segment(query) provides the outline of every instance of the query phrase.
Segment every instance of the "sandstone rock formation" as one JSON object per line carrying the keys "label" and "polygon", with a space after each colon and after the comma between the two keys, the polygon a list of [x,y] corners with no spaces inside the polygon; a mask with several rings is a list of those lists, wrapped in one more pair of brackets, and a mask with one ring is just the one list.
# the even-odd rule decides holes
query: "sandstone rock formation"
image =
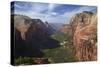
{"label": "sandstone rock formation", "polygon": [[28,30],[30,26],[31,22],[32,24],[31,18],[30,18],[26,16],[15,15],[14,18],[14,26],[20,33],[21,31],[21,36],[24,41],[25,39],[25,34]]}
{"label": "sandstone rock formation", "polygon": [[65,34],[71,34],[70,31],[71,33],[71,28],[70,24],[65,24],[60,28],[60,32],[64,33]]}
{"label": "sandstone rock formation", "polygon": [[77,14],[72,18],[70,24],[72,29],[73,43],[73,44],[75,48],[75,52],[74,52],[76,57],[78,61],[93,61],[97,59],[97,18],[96,14],[95,14],[91,12],[84,11],[84,12]]}

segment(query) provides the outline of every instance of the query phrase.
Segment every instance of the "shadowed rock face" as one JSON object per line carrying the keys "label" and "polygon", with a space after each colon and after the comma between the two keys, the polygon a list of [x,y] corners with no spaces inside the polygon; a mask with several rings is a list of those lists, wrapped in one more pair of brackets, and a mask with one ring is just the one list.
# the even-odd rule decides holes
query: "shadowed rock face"
{"label": "shadowed rock face", "polygon": [[75,49],[75,54],[76,58],[80,61],[88,61],[92,60],[92,61],[97,59],[97,43],[96,45],[97,41],[97,16],[94,14],[90,12],[82,12],[84,13],[80,13],[76,15],[72,18],[71,22],[70,22],[72,29],[73,42]]}
{"label": "shadowed rock face", "polygon": [[[13,23],[11,24],[14,24],[15,41],[15,57],[23,56],[36,57],[41,57],[43,56],[42,49],[50,48],[54,48],[59,46],[58,44],[59,42],[51,38],[50,35],[52,31],[50,33],[49,29],[50,30],[48,26],[47,26],[39,19],[32,19],[26,16],[20,15],[13,15],[12,18],[12,20],[15,20],[11,22]],[[52,44],[47,44],[50,43]]]}

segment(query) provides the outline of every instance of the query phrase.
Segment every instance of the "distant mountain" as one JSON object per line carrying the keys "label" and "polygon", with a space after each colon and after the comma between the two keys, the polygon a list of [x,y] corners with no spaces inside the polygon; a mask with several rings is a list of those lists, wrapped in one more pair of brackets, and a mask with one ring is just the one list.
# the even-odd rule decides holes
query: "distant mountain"
{"label": "distant mountain", "polygon": [[56,31],[60,31],[59,30],[63,25],[65,23],[49,23]]}

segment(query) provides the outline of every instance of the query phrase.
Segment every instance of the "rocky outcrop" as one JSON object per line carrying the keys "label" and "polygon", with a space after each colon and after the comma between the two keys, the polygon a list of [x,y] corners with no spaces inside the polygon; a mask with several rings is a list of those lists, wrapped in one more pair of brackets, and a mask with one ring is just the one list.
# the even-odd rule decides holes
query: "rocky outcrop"
{"label": "rocky outcrop", "polygon": [[15,15],[14,16],[14,26],[21,34],[22,39],[25,40],[25,34],[28,30],[30,26],[31,22],[32,24],[31,18],[27,17],[28,16]]}
{"label": "rocky outcrop", "polygon": [[78,61],[93,61],[97,59],[97,18],[96,14],[94,14],[91,12],[84,11],[84,12],[77,14],[72,18],[70,23],[72,30],[71,29],[73,38],[73,44],[75,48],[75,52],[74,52],[76,57]]}

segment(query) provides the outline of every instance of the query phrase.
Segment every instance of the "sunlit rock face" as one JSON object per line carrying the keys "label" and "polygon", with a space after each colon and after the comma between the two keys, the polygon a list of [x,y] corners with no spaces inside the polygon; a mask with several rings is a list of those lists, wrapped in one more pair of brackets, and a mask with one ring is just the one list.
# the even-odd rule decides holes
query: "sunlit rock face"
{"label": "sunlit rock face", "polygon": [[74,52],[76,57],[78,61],[92,61],[97,59],[97,18],[96,14],[95,14],[91,12],[84,11],[84,12],[77,14],[76,15],[72,17],[70,24],[71,24],[72,32],[73,40],[73,44],[75,48],[75,52]]}
{"label": "sunlit rock face", "polygon": [[28,30],[30,26],[30,25],[32,22],[30,18],[26,16],[16,15],[14,17],[14,25],[17,30],[20,31],[22,39],[25,40],[25,34]]}

